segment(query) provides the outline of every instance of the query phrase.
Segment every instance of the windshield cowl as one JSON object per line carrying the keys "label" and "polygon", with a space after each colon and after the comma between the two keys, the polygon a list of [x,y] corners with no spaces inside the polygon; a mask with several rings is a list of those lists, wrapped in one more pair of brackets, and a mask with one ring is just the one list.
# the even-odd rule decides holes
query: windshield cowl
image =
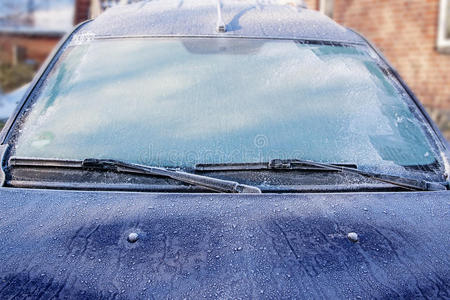
{"label": "windshield cowl", "polygon": [[[86,188],[93,189],[96,184],[98,188],[105,189],[162,189],[164,185],[170,186],[177,185],[181,182],[223,192],[246,193],[275,192],[306,192],[355,191],[359,190],[374,191],[385,191],[396,187],[401,190],[444,190],[445,186],[438,182],[430,182],[379,174],[373,174],[347,167],[295,160],[283,161],[281,168],[278,160],[266,163],[260,163],[258,170],[255,163],[247,164],[232,164],[230,170],[226,170],[226,165],[219,165],[216,171],[213,165],[205,166],[200,165],[198,170],[194,172],[199,174],[157,167],[144,166],[111,160],[97,159],[87,159],[82,161],[70,160],[54,160],[11,157],[9,161],[9,170],[11,174],[9,184],[16,186],[33,185],[40,187],[52,182],[49,186],[69,188],[71,181],[75,183],[72,188]],[[268,166],[264,171],[262,165]],[[173,186],[166,190],[173,190]],[[290,168],[285,167],[290,164]],[[376,182],[385,184],[375,184]]]}

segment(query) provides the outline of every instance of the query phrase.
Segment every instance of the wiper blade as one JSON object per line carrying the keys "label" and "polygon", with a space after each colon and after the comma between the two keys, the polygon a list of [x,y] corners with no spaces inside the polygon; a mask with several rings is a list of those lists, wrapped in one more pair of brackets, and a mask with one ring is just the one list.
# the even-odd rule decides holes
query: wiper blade
{"label": "wiper blade", "polygon": [[83,162],[83,167],[87,169],[101,169],[110,171],[138,173],[138,174],[162,176],[190,184],[204,187],[218,192],[237,193],[262,193],[259,188],[247,185],[241,184],[237,182],[231,181],[200,175],[174,170],[165,168],[141,165],[114,160],[102,159],[85,159]]}
{"label": "wiper blade", "polygon": [[30,158],[11,157],[9,160],[9,166],[38,167],[55,167],[78,168],[89,170],[107,171],[121,173],[121,172],[155,176],[161,176],[173,179],[182,182],[206,188],[217,192],[234,193],[261,193],[261,190],[257,187],[241,184],[237,182],[219,179],[180,171],[166,168],[142,165],[115,160],[107,159],[94,159],[90,158],[81,161],[77,160],[42,159]]}
{"label": "wiper blade", "polygon": [[[201,164],[196,164],[194,170],[203,172],[212,171],[240,171],[263,170],[277,170],[290,169],[310,171],[329,171],[336,172],[336,170],[326,169],[325,168],[312,165],[292,164],[292,160],[287,161],[286,160],[275,159],[269,162],[251,163],[235,163]],[[346,167],[356,169],[358,165],[352,164],[332,164],[333,166],[340,167]]]}
{"label": "wiper blade", "polygon": [[255,163],[243,163],[221,164],[199,164],[195,166],[195,170],[200,171],[226,171],[249,170],[314,170],[331,171],[357,174],[371,179],[398,186],[409,190],[422,191],[447,190],[446,186],[440,183],[430,182],[392,175],[374,173],[372,172],[368,172],[357,169],[356,165],[346,164],[328,164],[296,159],[289,159],[285,160],[281,159],[274,159],[269,162]]}

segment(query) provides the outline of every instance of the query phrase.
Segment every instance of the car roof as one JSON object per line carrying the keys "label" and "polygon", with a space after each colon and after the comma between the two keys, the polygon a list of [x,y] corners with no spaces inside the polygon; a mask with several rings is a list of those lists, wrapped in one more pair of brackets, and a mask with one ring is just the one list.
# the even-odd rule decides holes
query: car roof
{"label": "car roof", "polygon": [[352,31],[338,24],[331,19],[317,11],[311,10],[301,5],[283,4],[263,0],[253,1],[222,1],[222,17],[227,29],[226,33],[217,33],[218,14],[216,0],[158,0],[140,2],[129,5],[113,7],[94,20],[84,25],[77,33],[78,37],[86,36],[93,37],[125,37],[148,36],[209,36],[302,39],[308,40],[356,43],[364,43],[361,37]]}

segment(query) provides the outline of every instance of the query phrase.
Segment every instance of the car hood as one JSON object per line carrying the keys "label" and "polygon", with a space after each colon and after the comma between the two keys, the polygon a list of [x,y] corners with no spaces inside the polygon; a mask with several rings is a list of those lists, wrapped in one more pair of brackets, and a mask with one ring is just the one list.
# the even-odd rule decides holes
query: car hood
{"label": "car hood", "polygon": [[[298,194],[277,195],[273,194],[249,195],[209,194],[167,194],[112,192],[88,192],[14,189],[0,188],[0,298],[19,297],[134,298],[309,298],[449,297],[450,274],[449,249],[450,243],[449,192],[399,193]],[[347,237],[350,232],[356,232],[360,240],[354,244]],[[138,239],[134,244],[126,241],[130,233],[138,233]]]}

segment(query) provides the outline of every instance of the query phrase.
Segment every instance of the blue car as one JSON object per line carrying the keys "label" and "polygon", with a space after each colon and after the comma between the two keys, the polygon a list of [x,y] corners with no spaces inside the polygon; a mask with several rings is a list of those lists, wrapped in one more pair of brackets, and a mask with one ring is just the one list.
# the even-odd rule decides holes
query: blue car
{"label": "blue car", "polygon": [[364,37],[317,12],[300,6],[257,2],[174,1],[146,1],[112,8],[97,18],[79,25],[63,40],[36,77],[1,133],[0,214],[0,298],[149,299],[289,299],[450,298],[449,146],[420,103],[392,66]]}

